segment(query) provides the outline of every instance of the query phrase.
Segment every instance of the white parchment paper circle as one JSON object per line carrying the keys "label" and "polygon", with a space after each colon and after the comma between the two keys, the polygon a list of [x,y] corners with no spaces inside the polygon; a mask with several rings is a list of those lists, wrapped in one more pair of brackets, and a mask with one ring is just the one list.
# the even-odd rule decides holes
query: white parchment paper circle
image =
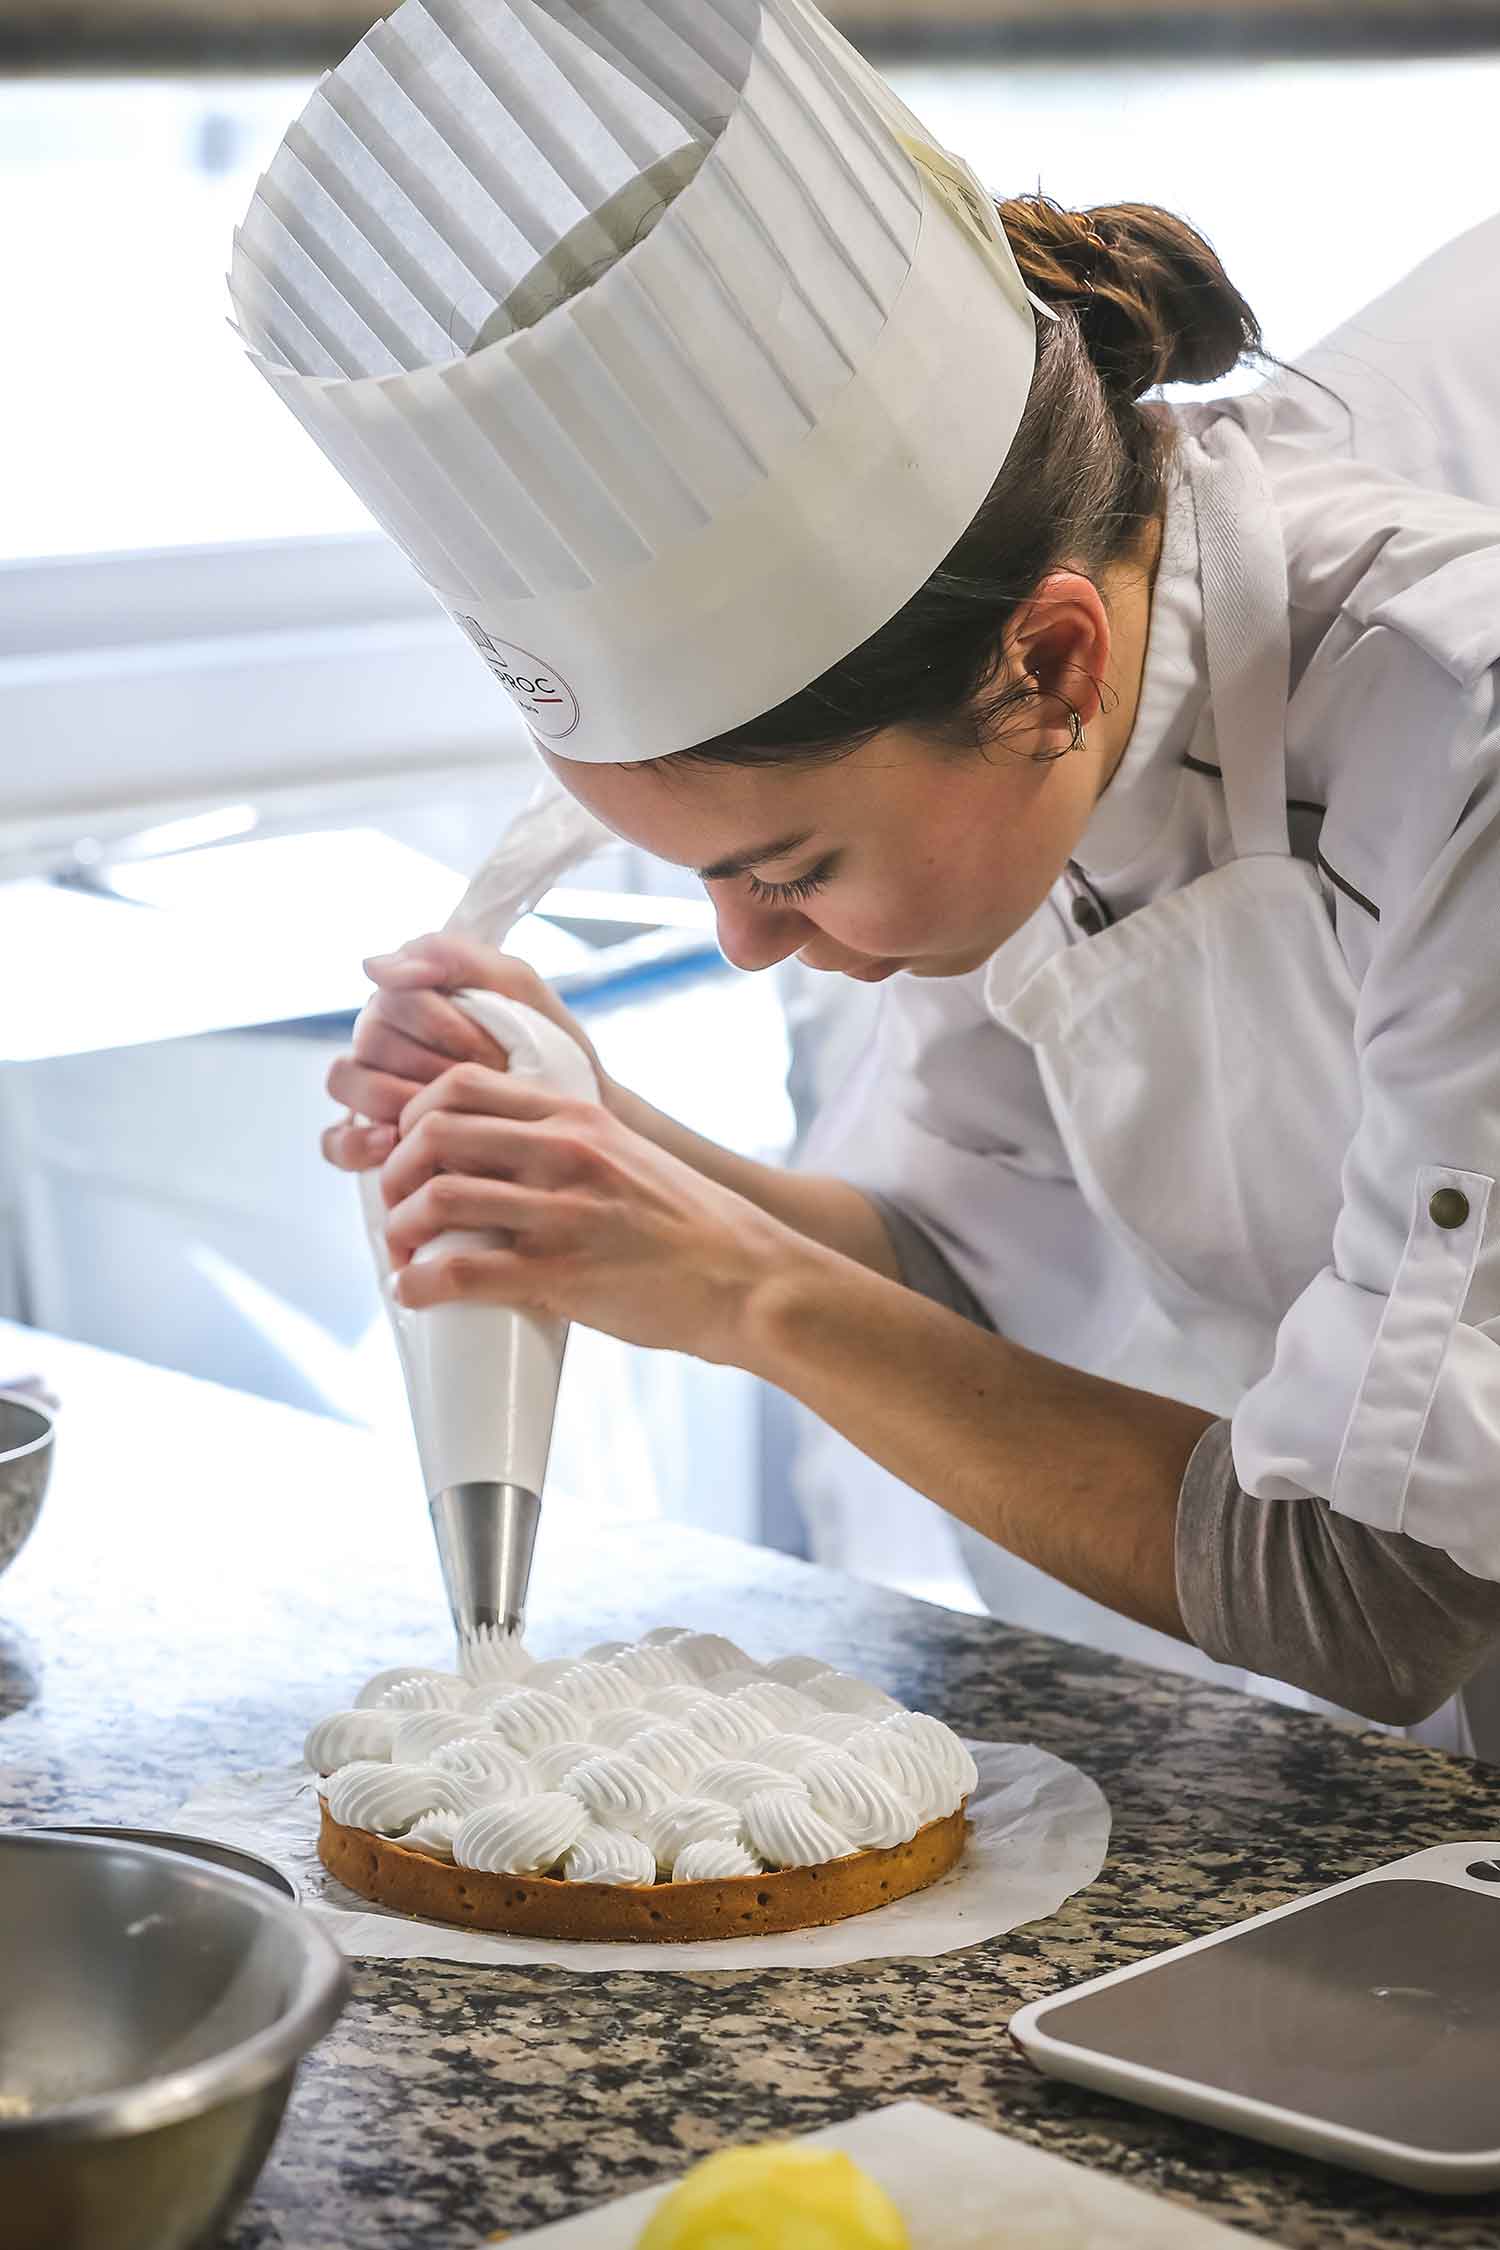
{"label": "white parchment paper circle", "polygon": [[970,1803],[971,1832],[962,1861],[947,1877],[921,1893],[826,1928],[687,1944],[587,1944],[513,1937],[416,1920],[364,1901],[327,1874],[317,1857],[318,1802],[312,1777],[303,1767],[232,1776],[193,1795],[174,1817],[179,1829],[244,1848],[275,1860],[296,1884],[304,1904],[349,1956],[380,1959],[428,1959],[483,1964],[546,1964],[579,1973],[732,1970],[747,1967],[834,1967],[887,1957],[932,1956],[954,1951],[1049,1916],[1096,1877],[1105,1860],[1110,1830],[1109,1806],[1099,1787],[1078,1769],[1032,1745],[973,1742],[980,1783]]}

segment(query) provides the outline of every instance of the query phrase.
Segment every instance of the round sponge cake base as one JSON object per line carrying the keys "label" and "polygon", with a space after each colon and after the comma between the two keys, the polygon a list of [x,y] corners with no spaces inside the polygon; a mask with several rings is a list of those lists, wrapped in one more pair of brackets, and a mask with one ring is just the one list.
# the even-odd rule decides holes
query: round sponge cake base
{"label": "round sponge cake base", "polygon": [[349,1889],[388,1908],[417,1918],[506,1934],[580,1942],[678,1943],[771,1934],[831,1924],[875,1909],[930,1886],[959,1862],[968,1830],[964,1805],[895,1847],[862,1851],[822,1865],[721,1880],[648,1885],[611,1885],[469,1870],[332,1819],[324,1803],[318,1847],[323,1866]]}

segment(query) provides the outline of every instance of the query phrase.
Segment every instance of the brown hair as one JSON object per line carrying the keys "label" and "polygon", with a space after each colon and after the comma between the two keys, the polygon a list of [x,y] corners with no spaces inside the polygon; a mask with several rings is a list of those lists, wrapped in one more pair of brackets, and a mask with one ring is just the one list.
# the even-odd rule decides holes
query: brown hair
{"label": "brown hair", "polygon": [[1160,383],[1207,383],[1226,375],[1245,354],[1265,359],[1255,315],[1229,280],[1209,243],[1183,220],[1156,206],[1121,203],[1073,213],[1040,194],[999,201],[997,208],[1027,286],[1060,317],[1037,319],[1037,357],[1027,404],[1003,465],[979,513],[932,577],[891,620],[841,662],[764,716],[674,757],[701,764],[806,761],[843,755],[885,728],[904,726],[956,747],[976,748],[993,739],[1002,717],[1034,692],[1016,685],[987,696],[1008,619],[1049,573],[1064,564],[1094,577],[1134,556],[1163,507],[1176,437],[1169,416],[1142,406],[1143,394]]}

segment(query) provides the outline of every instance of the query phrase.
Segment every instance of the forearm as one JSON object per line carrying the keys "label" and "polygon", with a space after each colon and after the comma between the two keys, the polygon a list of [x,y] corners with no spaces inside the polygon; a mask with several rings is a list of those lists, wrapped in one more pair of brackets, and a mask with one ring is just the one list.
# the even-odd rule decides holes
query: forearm
{"label": "forearm", "polygon": [[[1408,1726],[1436,1709],[1500,1652],[1500,1585],[1470,1575],[1441,1550],[1336,1514],[1325,1500],[1265,1501],[1243,1491],[1235,1474],[1229,1422],[1221,1419],[1206,1429],[1186,1464],[1175,1514],[1175,1584],[1186,1637],[1224,1663],[1291,1683],[1373,1719]],[[880,1205],[906,1284],[987,1330],[989,1315],[935,1245],[898,1205]]]}
{"label": "forearm", "polygon": [[1025,1350],[886,1279],[815,1247],[786,1258],[748,1295],[737,1359],[796,1398],[888,1470],[1021,1558],[1128,1617],[1186,1638],[1176,1592],[1175,1543],[1178,1496],[1188,1459],[1213,1417],[1192,1407],[1078,1372]]}
{"label": "forearm", "polygon": [[899,1271],[890,1236],[875,1205],[859,1190],[836,1178],[802,1174],[741,1156],[696,1133],[626,1089],[611,1086],[607,1106],[621,1122],[705,1176],[736,1193],[785,1226],[875,1272],[894,1279]]}

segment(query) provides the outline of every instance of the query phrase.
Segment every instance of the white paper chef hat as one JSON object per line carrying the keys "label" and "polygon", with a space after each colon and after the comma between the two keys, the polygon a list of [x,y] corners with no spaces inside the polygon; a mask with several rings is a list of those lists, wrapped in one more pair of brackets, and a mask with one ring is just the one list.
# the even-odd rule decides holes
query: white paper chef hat
{"label": "white paper chef hat", "polygon": [[977,512],[1015,434],[1035,364],[1034,310],[990,199],[806,0],[405,0],[320,85],[261,180],[234,248],[230,292],[255,363],[461,625],[543,744],[569,758],[621,763],[677,751],[745,723],[806,686],[896,613],[939,564]]}

